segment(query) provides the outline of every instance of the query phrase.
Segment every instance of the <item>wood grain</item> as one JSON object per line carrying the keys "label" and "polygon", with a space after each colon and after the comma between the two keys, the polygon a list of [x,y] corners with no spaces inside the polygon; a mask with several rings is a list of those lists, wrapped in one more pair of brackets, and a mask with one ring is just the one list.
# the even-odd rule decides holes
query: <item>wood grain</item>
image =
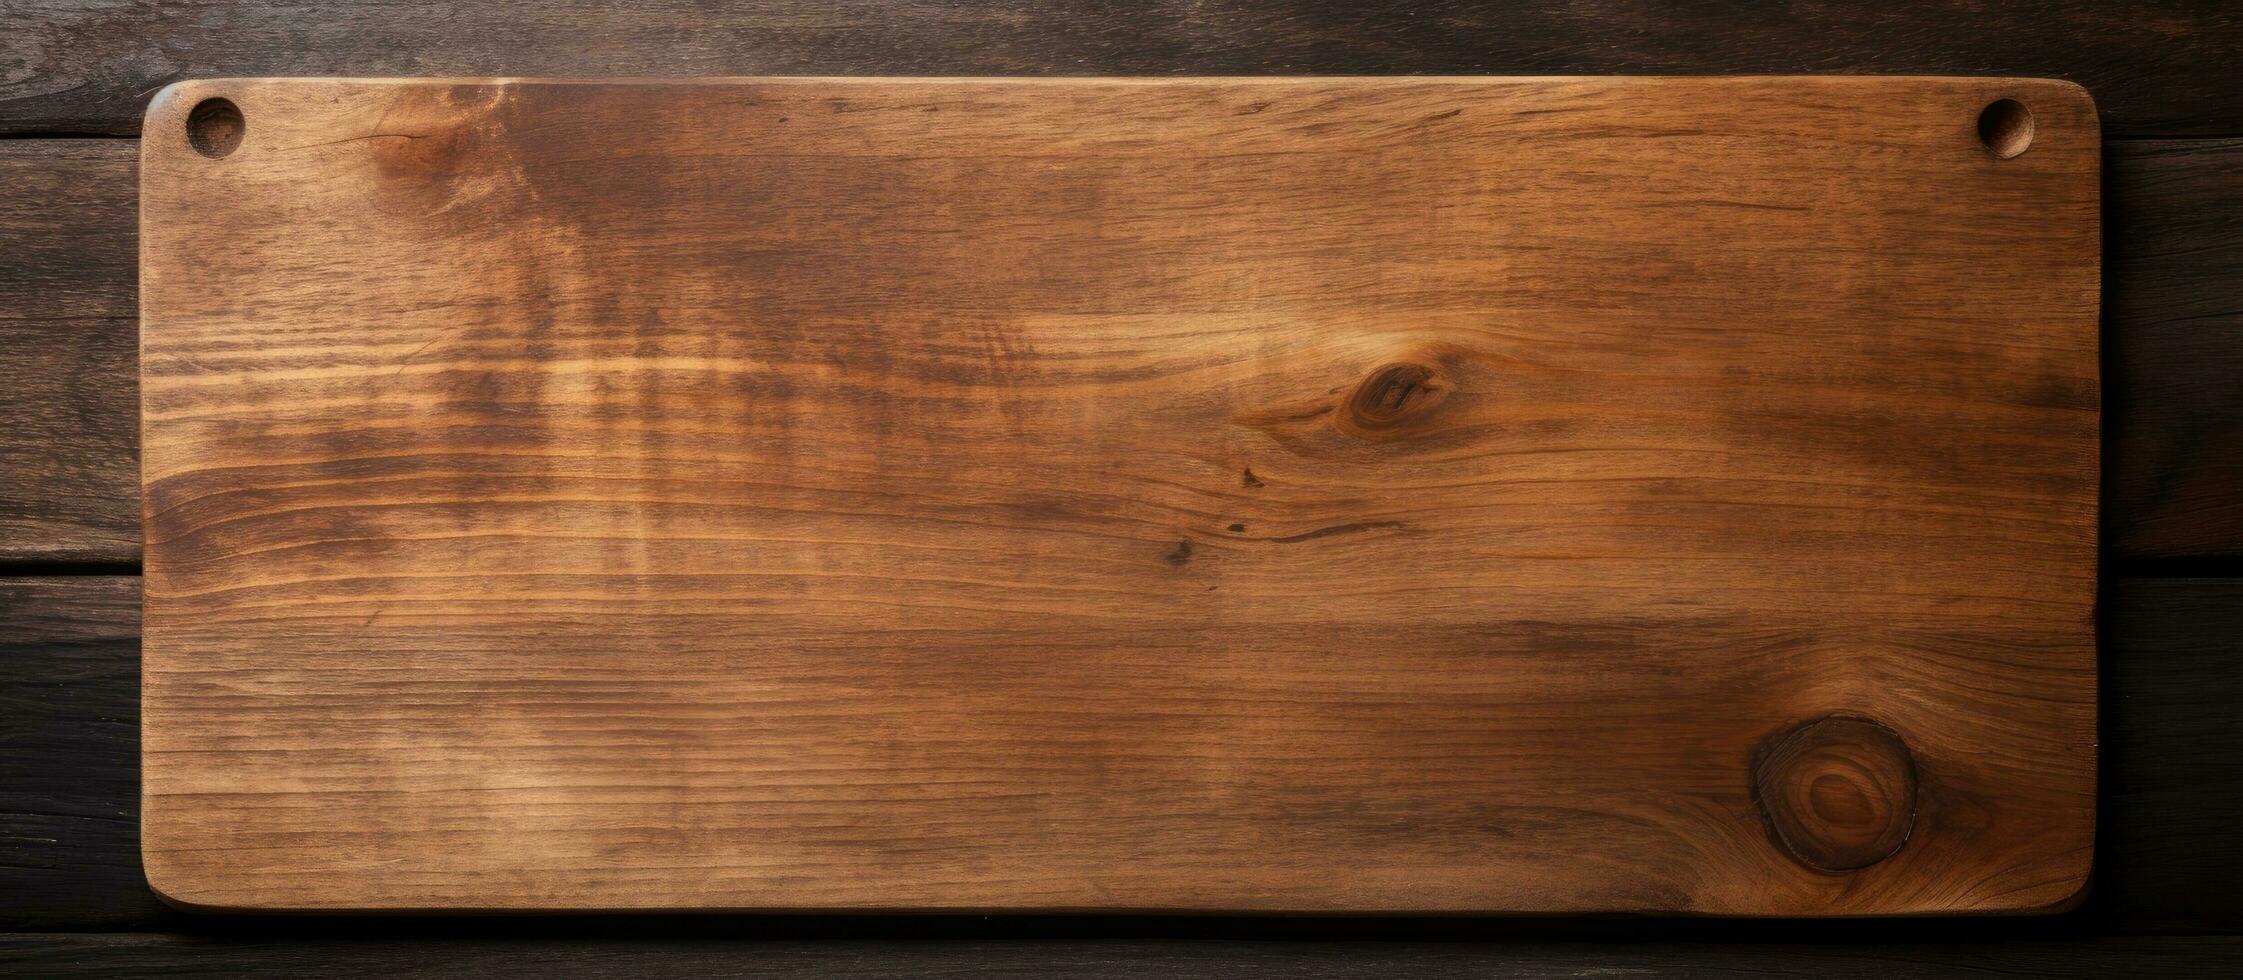
{"label": "wood grain", "polygon": [[[2243,920],[2231,883],[2243,876],[2243,763],[2243,726],[2233,725],[2231,709],[2243,696],[2243,584],[2230,580],[2137,580],[2110,584],[2101,600],[2103,689],[2096,880],[2087,903],[2070,914],[2033,920],[1927,919],[1837,921],[1816,929],[1794,921],[1780,928],[1787,939],[1881,943],[2040,938],[2148,931],[2235,931]],[[0,929],[208,928],[209,917],[184,918],[160,905],[141,878],[138,847],[139,579],[135,577],[0,580],[0,685]],[[1748,942],[1769,934],[1763,921],[1605,919],[1143,919],[1004,917],[664,918],[633,916],[589,922],[580,917],[452,920],[409,927],[387,918],[351,921],[356,935],[389,936],[402,929],[521,939],[606,937],[775,938],[1080,938],[1121,936],[1218,939],[1676,939]],[[318,930],[337,933],[346,924],[327,919]],[[290,920],[294,934],[311,927],[301,918]]]}
{"label": "wood grain", "polygon": [[1933,74],[2055,76],[2079,82],[2096,94],[2109,133],[2127,137],[2233,135],[2243,115],[2243,18],[2227,0],[2144,0],[2123,4],[2013,0],[1955,3],[1798,0],[1777,4],[1690,0],[1181,0],[1120,4],[1092,0],[761,0],[755,3],[694,3],[681,0],[456,0],[441,4],[371,4],[337,0],[11,0],[0,42],[0,132],[137,133],[140,110],[155,91],[178,79],[221,76],[666,75],[1142,75]]}
{"label": "wood grain", "polygon": [[136,301],[136,146],[113,141],[0,141],[0,279],[0,428],[0,561],[132,561],[139,558]]}
{"label": "wood grain", "polygon": [[2243,140],[2114,143],[2109,149],[2106,382],[2111,406],[2106,434],[2110,466],[2106,479],[2108,506],[2106,546],[2120,555],[2149,558],[2243,557],[2243,387],[2234,380],[2243,376]]}
{"label": "wood grain", "polygon": [[[2093,829],[2097,160],[2094,108],[2075,86],[2015,79],[1116,81],[755,80],[701,85],[224,81],[178,85],[151,107],[144,149],[145,864],[175,901],[226,908],[858,908],[1641,911],[1825,915],[2049,909],[2080,892]],[[1856,765],[1798,766],[1805,792],[1755,795],[1750,762],[1768,738],[1818,718],[1863,718],[1896,734],[1918,783],[1912,814],[1860,802],[1885,788]],[[1906,847],[1839,874],[1770,839],[1765,807],[1838,828],[1909,816]],[[1979,143],[1979,110],[2005,96],[2031,107],[2032,148],[2004,161]],[[188,142],[189,115],[219,97],[241,108],[245,136]]]}
{"label": "wood grain", "polygon": [[[0,239],[19,245],[0,254],[0,421],[15,438],[0,444],[1,559],[136,565],[140,561],[137,410],[136,141],[52,139],[0,141]],[[2243,183],[2243,139],[2106,143],[2105,391],[2104,555],[2128,563],[2243,555],[2243,465],[2230,450],[2243,444],[2243,403],[2232,380],[2243,368],[2243,332],[2232,315],[2243,307]]]}
{"label": "wood grain", "polygon": [[145,885],[138,848],[140,581],[134,577],[0,578],[0,929],[144,928],[171,919]]}

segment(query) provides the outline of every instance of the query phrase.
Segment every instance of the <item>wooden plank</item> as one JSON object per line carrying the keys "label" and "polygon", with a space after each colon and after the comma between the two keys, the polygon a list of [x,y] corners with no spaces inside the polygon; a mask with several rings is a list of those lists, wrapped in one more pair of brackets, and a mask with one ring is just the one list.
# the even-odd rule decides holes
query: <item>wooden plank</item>
{"label": "wooden plank", "polygon": [[0,276],[0,427],[0,561],[135,561],[139,560],[137,386],[135,145],[109,140],[0,141]]}
{"label": "wooden plank", "polygon": [[[2230,883],[2243,877],[2243,840],[2233,833],[2243,814],[2243,738],[2227,706],[2243,702],[2243,581],[2138,580],[2113,584],[2103,599],[2105,695],[2098,866],[2089,902],[2070,916],[2014,923],[2040,938],[2106,931],[2237,931],[2243,923]],[[0,930],[178,927],[182,919],[161,906],[141,879],[138,857],[138,578],[0,579],[0,790]],[[1635,920],[1460,922],[1381,919],[1315,920],[1294,930],[1266,920],[1164,933],[1260,938],[1638,938],[1752,940],[1768,927],[1755,922],[1727,932],[1709,920],[1675,920],[1666,926]],[[986,919],[811,920],[789,917],[762,924],[734,919],[709,927],[731,937],[1002,937],[1115,935],[1133,927],[1109,921],[1036,919],[1019,926]],[[1783,935],[1847,941],[1911,941],[2020,936],[1988,919],[1948,920],[1951,931],[1924,933],[1941,920],[1907,920],[1904,928],[1835,932],[1787,925]],[[552,925],[552,936],[583,935],[585,922]],[[635,918],[598,926],[602,934],[628,933]],[[526,921],[505,934],[523,935],[537,928]],[[672,921],[658,927],[672,933],[691,925]],[[498,932],[502,926],[482,919],[476,929]]]}
{"label": "wooden plank", "polygon": [[2109,245],[2106,273],[2108,424],[2108,547],[2127,557],[2190,558],[2243,555],[2243,386],[2235,380],[2243,376],[2243,140],[2117,143],[2107,150]]}
{"label": "wooden plank", "polygon": [[881,908],[1640,911],[1808,915],[2040,910],[2069,902],[2086,878],[2093,820],[2098,132],[2077,87],[2029,80],[1705,79],[1002,81],[788,79],[691,84],[225,81],[178,86],[153,106],[143,147],[144,443],[148,522],[145,859],[157,887],[184,903],[231,908]]}
{"label": "wooden plank", "polygon": [[2243,931],[2243,904],[2236,900],[2236,881],[2243,876],[2243,848],[2234,830],[2243,824],[2243,725],[2236,724],[2236,705],[2243,704],[2243,583],[2235,580],[2142,580],[2117,583],[2106,597],[2104,778],[2095,903],[2102,916],[2138,929]]}
{"label": "wooden plank", "polygon": [[1410,0],[1209,0],[1144,7],[1087,0],[771,0],[752,4],[680,4],[646,0],[470,0],[440,5],[225,0],[167,3],[16,0],[0,48],[0,129],[131,134],[147,97],[179,78],[269,75],[1208,75],[1781,74],[1802,72],[2057,76],[2082,83],[2097,95],[2109,133],[2130,136],[2230,135],[2243,113],[2243,20],[2219,0],[2151,0],[2141,3],[1907,3],[1679,4],[1664,0],[1524,0],[1499,4]]}
{"label": "wooden plank", "polygon": [[[0,559],[138,563],[136,195],[134,142],[88,140],[0,141],[0,239],[17,244],[0,256],[0,423],[16,437],[0,443]],[[2114,142],[2106,147],[2105,374],[2106,456],[2105,554],[2123,561],[2243,555],[2243,398],[2233,380],[2243,368],[2243,183],[2243,140]]]}
{"label": "wooden plank", "polygon": [[169,918],[143,880],[138,843],[138,703],[139,579],[127,577],[0,579],[0,929],[143,927]]}
{"label": "wooden plank", "polygon": [[168,977],[208,971],[239,975],[554,977],[852,977],[925,976],[1123,978],[1223,976],[1233,978],[1440,978],[1807,975],[1870,980],[1981,974],[2080,978],[2225,975],[2243,955],[2243,939],[2224,937],[2105,938],[2073,941],[1850,944],[1618,943],[1376,943],[1119,941],[1087,942],[732,942],[704,940],[564,940],[530,943],[485,939],[293,940],[51,934],[0,937],[0,970],[52,977]]}

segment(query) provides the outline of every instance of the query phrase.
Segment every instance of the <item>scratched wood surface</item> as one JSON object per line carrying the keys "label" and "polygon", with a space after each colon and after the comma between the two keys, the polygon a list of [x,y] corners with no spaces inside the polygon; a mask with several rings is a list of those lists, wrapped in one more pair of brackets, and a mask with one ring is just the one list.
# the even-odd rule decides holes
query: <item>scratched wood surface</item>
{"label": "scratched wood surface", "polygon": [[2094,822],[2098,132],[2092,103],[2072,85],[2022,80],[1730,79],[533,82],[209,81],[174,85],[151,105],[143,147],[144,864],[173,901],[214,908],[857,908],[1632,911],[1805,915],[2044,910],[2073,900],[2086,880]]}

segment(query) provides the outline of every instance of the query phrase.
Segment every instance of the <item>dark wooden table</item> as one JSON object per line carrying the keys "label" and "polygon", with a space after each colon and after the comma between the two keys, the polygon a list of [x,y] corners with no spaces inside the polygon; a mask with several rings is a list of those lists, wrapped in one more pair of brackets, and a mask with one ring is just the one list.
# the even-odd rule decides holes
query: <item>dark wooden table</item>
{"label": "dark wooden table", "polygon": [[[124,975],[182,970],[515,975],[966,972],[1229,975],[1560,975],[1609,970],[1880,975],[1996,970],[2085,974],[2243,971],[2243,560],[2243,10],[2228,2],[1675,2],[1671,0],[1520,0],[1508,3],[1180,0],[1131,6],[1091,0],[788,0],[732,6],[655,0],[394,4],[13,0],[0,10],[0,653],[0,974]],[[2048,918],[1821,922],[1782,921],[1069,917],[208,918],[169,911],[143,885],[137,848],[138,577],[135,140],[144,99],[172,79],[232,75],[410,75],[1764,73],[1770,72],[2006,74],[2071,78],[2096,95],[2105,127],[2105,424],[2101,820],[2094,891],[2079,910]]]}

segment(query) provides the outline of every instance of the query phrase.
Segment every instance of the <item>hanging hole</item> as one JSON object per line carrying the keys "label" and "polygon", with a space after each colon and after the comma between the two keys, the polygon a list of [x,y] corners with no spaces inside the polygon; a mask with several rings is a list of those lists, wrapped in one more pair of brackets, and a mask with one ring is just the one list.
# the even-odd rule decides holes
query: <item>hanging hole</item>
{"label": "hanging hole", "polygon": [[187,139],[192,148],[207,158],[216,159],[230,155],[240,144],[246,128],[243,115],[235,104],[224,98],[208,98],[195,105],[187,117]]}
{"label": "hanging hole", "polygon": [[2029,148],[2035,135],[2035,123],[2032,113],[2021,103],[2013,99],[2004,98],[1991,103],[1982,110],[1978,120],[1978,134],[1981,141],[1990,153],[1998,159],[2010,159],[2019,156]]}

